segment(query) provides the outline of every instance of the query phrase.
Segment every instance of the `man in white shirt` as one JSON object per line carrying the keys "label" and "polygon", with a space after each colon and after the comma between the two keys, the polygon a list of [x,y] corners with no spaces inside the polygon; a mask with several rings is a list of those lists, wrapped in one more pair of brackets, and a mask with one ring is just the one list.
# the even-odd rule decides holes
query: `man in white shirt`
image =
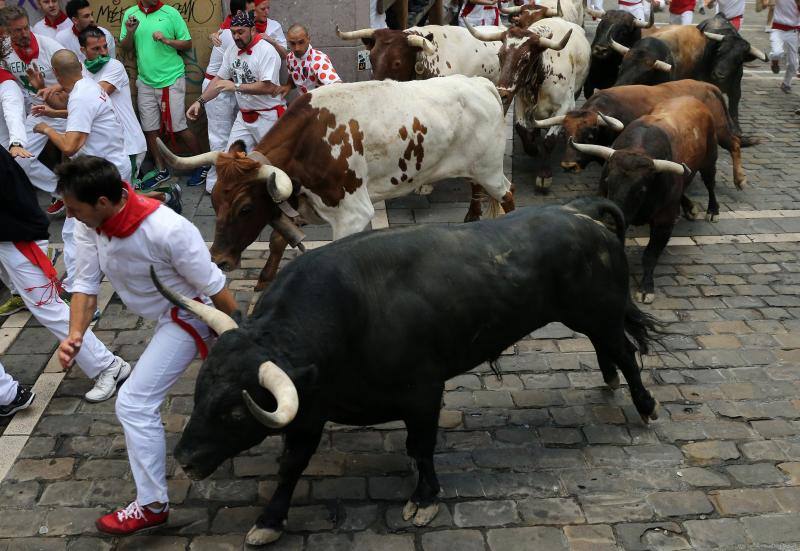
{"label": "man in white shirt", "polygon": [[234,92],[239,110],[228,140],[226,150],[235,142],[240,140],[244,143],[247,150],[251,150],[272,127],[285,110],[285,103],[281,94],[282,90],[279,83],[279,75],[281,60],[277,51],[254,31],[254,16],[240,11],[232,17],[231,30],[236,45],[227,48],[218,73],[198,99],[187,109],[187,117],[192,120],[197,119],[204,104],[223,92]]}
{"label": "man in white shirt", "polygon": [[798,31],[800,31],[800,0],[776,0],[775,9],[770,37],[771,49],[770,55],[772,72],[777,74],[780,69],[779,63],[782,57],[786,56],[786,68],[783,80],[780,85],[780,89],[787,94],[791,91],[791,82],[798,69]]}
{"label": "man in white shirt", "polygon": [[137,173],[139,158],[144,156],[147,149],[146,140],[132,105],[132,99],[128,75],[123,64],[112,56],[109,51],[106,33],[98,27],[90,26],[83,30],[79,38],[80,46],[84,59],[83,64],[93,79],[111,99],[112,106],[122,127],[124,138],[124,152],[130,160],[131,176]]}
{"label": "man in white shirt", "polygon": [[155,201],[135,194],[130,186],[122,182],[114,165],[98,157],[82,156],[57,168],[59,177],[58,190],[63,196],[69,212],[79,220],[75,231],[78,253],[78,269],[73,297],[69,336],[59,346],[59,359],[63,367],[68,367],[81,344],[95,307],[101,274],[105,274],[125,306],[135,314],[156,322],[156,329],[131,376],[120,390],[116,403],[116,413],[125,433],[128,455],[137,491],[136,500],[126,507],[98,519],[95,524],[100,531],[117,535],[127,535],[165,523],[168,517],[168,494],[166,478],[166,442],[159,409],[170,388],[179,378],[198,352],[203,356],[212,334],[210,329],[196,318],[174,307],[155,290],[150,274],[152,268],[163,283],[188,297],[194,297],[208,309],[211,304],[230,315],[237,309],[235,298],[225,287],[225,277],[214,263],[199,231],[189,221]]}
{"label": "man in white shirt", "polygon": [[262,38],[275,48],[282,59],[285,59],[288,52],[286,40],[280,23],[268,17],[270,10],[270,0],[255,0],[254,12],[255,22],[255,28]]}
{"label": "man in white shirt", "polygon": [[66,5],[66,12],[73,24],[70,28],[61,31],[56,35],[56,40],[66,48],[74,52],[78,57],[79,61],[84,62],[85,56],[81,49],[79,38],[80,33],[85,29],[91,26],[97,27],[105,35],[108,50],[108,54],[111,58],[115,58],[115,42],[112,34],[104,28],[96,26],[92,7],[87,0],[70,0]]}
{"label": "man in white shirt", "polygon": [[43,18],[33,25],[32,29],[34,33],[43,36],[54,39],[60,31],[70,28],[71,22],[64,11],[60,7],[59,0],[37,0],[39,11],[43,14]]}
{"label": "man in white shirt", "polygon": [[290,50],[286,59],[290,80],[284,88],[286,93],[293,87],[298,89],[300,93],[306,93],[320,86],[342,82],[328,55],[310,46],[310,37],[307,29],[303,25],[296,24],[288,29],[287,40]]}

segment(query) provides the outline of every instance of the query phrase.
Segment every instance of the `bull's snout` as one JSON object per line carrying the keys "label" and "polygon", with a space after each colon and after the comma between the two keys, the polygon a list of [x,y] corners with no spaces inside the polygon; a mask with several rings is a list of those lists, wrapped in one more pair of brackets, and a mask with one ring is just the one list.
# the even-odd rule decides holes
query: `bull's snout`
{"label": "bull's snout", "polygon": [[608,54],[609,50],[610,49],[606,46],[595,45],[592,49],[592,56],[599,58],[605,58]]}
{"label": "bull's snout", "polygon": [[579,173],[582,169],[578,162],[572,161],[562,161],[561,166],[564,171],[574,173]]}
{"label": "bull's snout", "polygon": [[223,271],[228,272],[233,270],[237,268],[239,264],[239,259],[227,254],[215,254],[212,250],[212,261]]}

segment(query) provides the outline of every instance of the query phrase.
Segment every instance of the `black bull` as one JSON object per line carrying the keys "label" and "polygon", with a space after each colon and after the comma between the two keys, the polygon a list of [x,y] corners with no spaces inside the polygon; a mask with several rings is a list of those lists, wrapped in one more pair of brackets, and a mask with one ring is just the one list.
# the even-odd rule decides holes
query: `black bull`
{"label": "black bull", "polygon": [[[462,225],[435,225],[361,233],[335,242],[297,258],[280,272],[269,292],[262,294],[251,316],[221,334],[199,372],[192,415],[175,450],[176,458],[190,478],[206,478],[225,460],[261,442],[267,435],[285,433],[285,449],[281,458],[278,487],[247,539],[251,543],[266,543],[280,537],[294,487],[318,446],[326,420],[349,425],[372,425],[402,419],[408,428],[407,452],[416,462],[420,477],[403,516],[422,526],[437,513],[439,486],[432,462],[445,381],[485,362],[495,362],[504,349],[549,322],[561,322],[592,340],[605,383],[614,388],[619,385],[618,368],[627,380],[635,407],[645,421],[657,418],[657,402],[643,386],[634,350],[647,351],[654,320],[637,309],[630,297],[628,263],[622,246],[624,222],[620,209],[608,200],[591,198],[568,205],[521,209],[501,218]],[[300,401],[295,417],[284,428],[268,428],[256,420],[257,410],[272,411],[280,401],[264,388],[259,369],[270,360],[291,378]],[[602,215],[612,218],[616,234],[590,217]],[[179,306],[192,301],[161,291]],[[246,403],[245,392],[259,405]]]}

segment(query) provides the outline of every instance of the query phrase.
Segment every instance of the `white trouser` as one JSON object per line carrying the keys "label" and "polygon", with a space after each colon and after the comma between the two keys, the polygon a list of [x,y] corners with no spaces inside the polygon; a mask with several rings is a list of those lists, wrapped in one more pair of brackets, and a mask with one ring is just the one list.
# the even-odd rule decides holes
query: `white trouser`
{"label": "white trouser", "polygon": [[670,12],[669,16],[669,20],[670,24],[677,25],[691,25],[693,18],[693,10],[688,10],[679,14],[675,14]]}
{"label": "white trouser", "polygon": [[[238,112],[234,94],[230,93],[221,93],[214,99],[205,104],[205,109],[208,122],[208,133],[210,151],[225,151],[234,121]],[[212,166],[206,178],[206,189],[208,193],[212,192],[217,179],[216,169]],[[210,81],[204,78],[201,91],[205,91]]]}
{"label": "white trouser", "polygon": [[[150,342],[136,364],[131,375],[120,389],[116,402],[116,415],[124,430],[128,455],[137,490],[137,501],[143,505],[157,502],[168,503],[168,491],[166,477],[166,446],[164,430],[161,421],[160,408],[168,392],[197,354],[196,344],[192,337],[171,319],[168,312],[160,319]],[[182,312],[180,317],[194,327],[207,343],[210,339],[211,333],[206,325]]]}
{"label": "white trouser", "polygon": [[[33,264],[10,242],[1,242],[0,247],[0,261],[32,315],[60,341],[68,336],[70,311],[68,306],[55,296],[49,296],[54,290],[49,286],[50,282],[39,267]],[[89,329],[84,336],[80,351],[76,357],[76,362],[82,371],[90,378],[94,379],[102,371],[110,366],[114,361],[114,356],[102,342]],[[47,241],[38,241],[37,244],[46,255]]]}
{"label": "white trouser", "polygon": [[784,86],[790,86],[792,79],[796,72],[798,67],[798,35],[797,31],[791,30],[786,31],[784,30],[772,29],[770,35],[771,51],[769,56],[771,60],[780,60],[784,54],[786,57],[786,68],[783,81]]}
{"label": "white trouser", "polygon": [[75,245],[74,236],[75,219],[69,216],[65,218],[62,228],[63,252],[66,275],[62,283],[63,288],[68,292],[72,292],[72,287],[74,280]]}
{"label": "white trouser", "polygon": [[40,122],[44,122],[57,131],[62,133],[66,132],[66,118],[52,118],[43,116],[37,117],[28,114],[25,122],[28,142],[27,150],[34,155],[30,158],[16,157],[17,162],[22,166],[33,185],[42,190],[51,193],[55,191],[57,179],[54,173],[36,158],[42,152],[48,140],[47,136],[33,132],[33,127]]}
{"label": "white trouser", "polygon": [[0,362],[0,406],[5,406],[10,404],[15,398],[17,393],[18,383],[9,374],[5,372],[3,365]]}
{"label": "white trouser", "polygon": [[246,148],[248,152],[252,151],[262,138],[274,125],[278,119],[276,111],[259,112],[259,118],[254,123],[247,123],[243,121],[241,112],[238,113],[235,120],[227,143],[226,150],[237,140],[242,140],[245,144]]}
{"label": "white trouser", "polygon": [[[630,6],[619,4],[618,8],[631,14],[636,18],[643,21],[647,19],[644,9],[644,5],[647,2],[643,1],[637,4]],[[649,16],[649,10],[648,13]]]}
{"label": "white trouser", "polygon": [[591,9],[598,10],[603,10],[603,0],[589,0],[588,4]]}

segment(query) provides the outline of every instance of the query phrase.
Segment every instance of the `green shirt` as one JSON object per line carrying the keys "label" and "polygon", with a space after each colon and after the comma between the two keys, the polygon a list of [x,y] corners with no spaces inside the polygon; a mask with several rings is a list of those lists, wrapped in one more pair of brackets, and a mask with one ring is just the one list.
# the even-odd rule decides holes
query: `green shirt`
{"label": "green shirt", "polygon": [[140,22],[134,34],[138,76],[140,80],[152,88],[164,88],[172,85],[176,80],[185,75],[185,67],[183,59],[175,49],[152,39],[153,32],[160,31],[167,39],[176,40],[190,40],[191,36],[185,21],[178,11],[171,6],[164,5],[156,11],[149,14],[143,13],[137,4],[126,10],[123,15],[120,36],[120,40],[124,40],[127,34],[125,23],[131,14]]}

